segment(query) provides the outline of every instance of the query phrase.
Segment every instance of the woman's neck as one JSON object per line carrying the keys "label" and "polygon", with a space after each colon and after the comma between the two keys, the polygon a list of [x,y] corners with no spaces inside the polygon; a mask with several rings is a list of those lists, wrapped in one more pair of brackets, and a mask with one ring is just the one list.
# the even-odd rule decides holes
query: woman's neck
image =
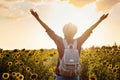
{"label": "woman's neck", "polygon": [[73,43],[74,39],[72,38],[66,38],[65,36],[66,41],[67,39],[68,44],[69,44]]}

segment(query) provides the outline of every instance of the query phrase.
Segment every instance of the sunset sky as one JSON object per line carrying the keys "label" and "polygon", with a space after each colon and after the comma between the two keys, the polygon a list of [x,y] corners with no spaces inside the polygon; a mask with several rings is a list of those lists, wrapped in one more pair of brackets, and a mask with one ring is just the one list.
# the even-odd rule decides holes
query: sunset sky
{"label": "sunset sky", "polygon": [[99,19],[102,14],[109,13],[109,16],[102,22],[101,22],[93,32],[86,42],[84,43],[83,48],[90,47],[93,45],[98,46],[107,45],[111,45],[115,42],[120,45],[120,0],[0,0],[0,48],[5,49],[22,49],[24,48],[29,49],[52,48],[56,48],[56,46],[54,43],[47,34],[44,29],[30,13],[28,10],[33,9],[38,12],[39,16],[50,28],[54,30],[55,33],[62,37],[64,37],[62,32],[63,26],[69,22],[71,22],[77,26],[78,30],[77,34],[75,35],[75,39],[76,38],[82,35],[82,33],[86,30]]}

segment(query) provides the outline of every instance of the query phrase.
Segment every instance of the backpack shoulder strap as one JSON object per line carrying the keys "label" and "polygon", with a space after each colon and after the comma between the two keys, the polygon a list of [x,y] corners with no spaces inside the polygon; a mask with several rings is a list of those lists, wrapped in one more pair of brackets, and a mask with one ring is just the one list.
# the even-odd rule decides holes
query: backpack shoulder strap
{"label": "backpack shoulder strap", "polygon": [[65,49],[69,48],[67,41],[64,39],[63,38],[63,42]]}
{"label": "backpack shoulder strap", "polygon": [[[68,50],[69,46],[66,40],[64,39],[63,38],[63,43],[66,50],[67,48]],[[72,45],[74,49],[77,49],[77,40],[74,40],[73,44]]]}
{"label": "backpack shoulder strap", "polygon": [[73,44],[73,48],[76,49],[77,49],[77,40],[75,39]]}

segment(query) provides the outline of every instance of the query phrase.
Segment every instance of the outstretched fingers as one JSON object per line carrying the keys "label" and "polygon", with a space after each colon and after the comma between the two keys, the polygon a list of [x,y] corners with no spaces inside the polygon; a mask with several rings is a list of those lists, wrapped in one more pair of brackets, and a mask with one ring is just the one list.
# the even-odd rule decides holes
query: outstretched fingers
{"label": "outstretched fingers", "polygon": [[110,14],[108,13],[104,16],[106,17]]}
{"label": "outstretched fingers", "polygon": [[109,14],[108,12],[106,15],[105,13],[103,19],[107,18]]}
{"label": "outstretched fingers", "polygon": [[34,13],[33,9],[30,10],[31,14],[34,14],[35,12]]}
{"label": "outstretched fingers", "polygon": [[103,14],[100,19],[100,20],[104,20],[106,18],[108,18],[106,17],[110,14],[108,12],[107,14]]}
{"label": "outstretched fingers", "polygon": [[30,11],[33,16],[37,18],[38,18],[38,16],[37,12],[35,12],[32,8]]}

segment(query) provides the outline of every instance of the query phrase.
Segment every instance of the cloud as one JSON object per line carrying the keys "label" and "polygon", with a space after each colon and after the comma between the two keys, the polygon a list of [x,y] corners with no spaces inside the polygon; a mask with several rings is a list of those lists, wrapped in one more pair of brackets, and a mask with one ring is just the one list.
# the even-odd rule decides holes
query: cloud
{"label": "cloud", "polygon": [[69,3],[72,4],[77,7],[82,7],[86,5],[95,1],[96,0],[69,0]]}
{"label": "cloud", "polygon": [[[50,8],[49,5],[45,4],[43,4],[42,5],[41,0],[4,0],[0,1],[0,16],[4,17],[8,19],[16,19],[14,20],[26,17],[29,17],[29,12],[30,14],[29,10],[31,9],[35,9],[39,11],[40,10],[42,10],[42,14],[48,13],[46,12],[51,10],[48,9]],[[47,1],[49,2],[51,0]],[[45,3],[47,2],[46,0]]]}
{"label": "cloud", "polygon": [[[96,7],[97,11],[104,11],[112,9],[112,7],[118,3],[120,3],[120,0],[44,0],[46,1],[42,0],[0,0],[0,16],[3,16],[10,19],[10,18],[12,19],[16,18],[14,19],[21,18],[27,16],[28,16],[28,11],[29,13],[28,9],[29,11],[32,7],[33,9],[35,8],[40,10],[41,8],[39,7],[45,8],[45,10],[47,9],[43,4],[41,7],[41,1],[45,3],[48,2],[49,4],[49,2],[53,3],[51,2],[57,2],[55,3],[59,2],[63,2],[61,4],[65,2],[66,4],[66,2],[71,5],[75,5],[74,6],[79,8],[83,7],[88,4],[95,2],[96,2]],[[45,12],[47,12],[46,10]]]}
{"label": "cloud", "polygon": [[97,10],[100,11],[107,11],[111,9],[112,9],[113,6],[120,2],[120,0],[97,0],[96,2]]}
{"label": "cloud", "polygon": [[8,9],[8,7],[1,4],[0,3],[0,8],[7,9]]}
{"label": "cloud", "polygon": [[41,2],[43,0],[28,0],[26,1],[35,2]]}
{"label": "cloud", "polygon": [[0,4],[0,14],[1,16],[5,16],[8,15],[9,11],[9,5]]}
{"label": "cloud", "polygon": [[20,2],[25,0],[3,0],[1,1],[12,2]]}
{"label": "cloud", "polygon": [[0,3],[0,16],[4,16],[5,18],[12,19],[17,19],[22,18],[28,15],[28,9],[29,11],[32,7],[33,8],[34,5],[31,3],[26,1],[16,2],[13,1],[19,1],[17,0],[12,0],[13,2],[12,3],[3,1],[4,2]]}
{"label": "cloud", "polygon": [[69,3],[74,5],[75,6],[80,8],[84,6],[93,2],[96,2],[96,7],[97,9],[95,10],[100,11],[106,11],[112,9],[112,7],[118,3],[120,3],[120,0],[69,0]]}

